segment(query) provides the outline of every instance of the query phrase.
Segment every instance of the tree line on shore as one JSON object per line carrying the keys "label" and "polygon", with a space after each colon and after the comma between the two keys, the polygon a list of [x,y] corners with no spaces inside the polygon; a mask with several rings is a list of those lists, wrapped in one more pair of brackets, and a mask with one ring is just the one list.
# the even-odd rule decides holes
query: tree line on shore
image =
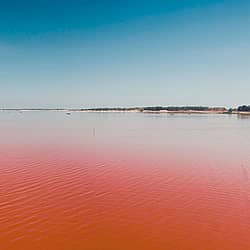
{"label": "tree line on shore", "polygon": [[241,105],[243,106],[239,106],[237,109],[237,111],[242,112],[250,112],[250,105]]}
{"label": "tree line on shore", "polygon": [[216,107],[198,106],[171,106],[165,107],[157,106],[155,107],[144,107],[143,110],[148,111],[226,111],[226,108],[222,107]]}
{"label": "tree line on shore", "polygon": [[81,109],[81,111],[129,111],[138,110],[142,112],[145,111],[157,112],[162,111],[178,112],[183,111],[216,111],[228,113],[232,113],[233,111],[244,112],[250,112],[250,105],[243,105],[236,108],[230,108],[228,109],[224,107],[218,107],[198,106],[151,106],[141,107],[123,108],[119,107],[113,108],[95,108],[85,109]]}
{"label": "tree line on shore", "polygon": [[126,111],[141,111],[139,112],[148,111],[152,112],[167,111],[173,112],[190,111],[210,111],[226,113],[239,112],[250,112],[250,105],[241,105],[243,106],[239,106],[236,108],[230,108],[228,109],[224,107],[219,107],[197,106],[157,106],[135,107],[131,107],[127,108],[121,107],[117,107],[89,108],[84,108],[66,109],[56,108],[52,109],[46,108],[36,108],[16,109],[12,109],[0,108],[0,110],[12,111],[13,110],[19,111],[28,110],[35,110],[33,111],[39,110],[43,110],[47,111],[51,110],[55,110],[62,111],[60,110],[77,111],[121,111],[119,112]]}

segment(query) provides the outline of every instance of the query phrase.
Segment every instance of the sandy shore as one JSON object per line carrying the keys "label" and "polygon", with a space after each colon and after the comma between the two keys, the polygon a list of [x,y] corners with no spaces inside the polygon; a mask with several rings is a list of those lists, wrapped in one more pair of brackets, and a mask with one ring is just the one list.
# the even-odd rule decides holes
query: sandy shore
{"label": "sandy shore", "polygon": [[149,110],[133,109],[129,110],[97,110],[85,109],[87,110],[81,109],[0,109],[0,111],[15,111],[19,112],[38,111],[50,111],[69,112],[71,113],[76,112],[97,113],[136,113],[157,114],[232,114],[243,115],[245,116],[250,115],[250,112],[235,111],[231,112],[231,113],[225,110],[208,110],[204,111],[190,110],[183,110],[175,111],[161,110],[157,111]]}

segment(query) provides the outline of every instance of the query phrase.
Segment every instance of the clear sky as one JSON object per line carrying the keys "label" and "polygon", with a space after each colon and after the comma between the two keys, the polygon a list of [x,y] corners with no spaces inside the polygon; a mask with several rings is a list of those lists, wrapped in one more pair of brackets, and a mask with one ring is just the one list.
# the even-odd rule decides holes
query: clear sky
{"label": "clear sky", "polygon": [[187,105],[236,106],[242,104],[250,104],[250,0],[244,0],[109,0],[42,0],[9,0],[0,2],[0,107],[5,108],[28,107],[82,107],[117,106],[174,105]]}

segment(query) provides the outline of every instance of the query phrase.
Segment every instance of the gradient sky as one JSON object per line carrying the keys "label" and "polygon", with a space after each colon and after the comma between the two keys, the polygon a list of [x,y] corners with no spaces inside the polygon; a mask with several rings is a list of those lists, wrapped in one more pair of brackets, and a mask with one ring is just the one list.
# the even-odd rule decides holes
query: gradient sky
{"label": "gradient sky", "polygon": [[180,105],[236,106],[242,104],[250,104],[250,1],[246,0],[141,0],[71,0],[9,1],[0,1],[0,108],[33,107],[85,107],[108,106]]}

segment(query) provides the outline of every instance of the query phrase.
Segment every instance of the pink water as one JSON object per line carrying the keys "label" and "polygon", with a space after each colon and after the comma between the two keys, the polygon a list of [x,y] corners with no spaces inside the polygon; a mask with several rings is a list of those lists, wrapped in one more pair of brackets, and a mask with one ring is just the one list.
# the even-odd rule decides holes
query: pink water
{"label": "pink water", "polygon": [[242,119],[236,116],[218,115],[169,115],[73,113],[70,117],[61,112],[1,112],[0,120],[0,249],[84,249],[88,250],[101,249],[146,249],[250,249],[250,119]]}

